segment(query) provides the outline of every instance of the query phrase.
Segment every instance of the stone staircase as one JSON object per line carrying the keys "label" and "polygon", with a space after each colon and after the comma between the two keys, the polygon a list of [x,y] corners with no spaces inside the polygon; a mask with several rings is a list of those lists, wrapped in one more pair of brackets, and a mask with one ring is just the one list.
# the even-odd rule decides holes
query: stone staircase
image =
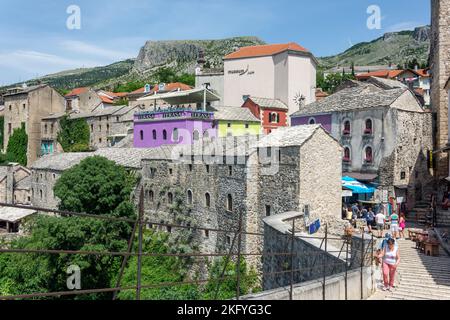
{"label": "stone staircase", "polygon": [[408,222],[421,225],[425,225],[427,222],[427,216],[430,212],[430,207],[429,202],[417,202],[415,208],[411,210],[408,214],[406,218]]}
{"label": "stone staircase", "polygon": [[450,300],[450,259],[442,249],[440,257],[429,257],[415,249],[415,243],[408,240],[400,240],[399,242],[401,261],[397,275],[396,287],[389,292],[383,292],[379,290],[371,299],[398,300]]}
{"label": "stone staircase", "polygon": [[440,227],[450,227],[450,208],[448,211],[440,210],[437,211],[437,225]]}

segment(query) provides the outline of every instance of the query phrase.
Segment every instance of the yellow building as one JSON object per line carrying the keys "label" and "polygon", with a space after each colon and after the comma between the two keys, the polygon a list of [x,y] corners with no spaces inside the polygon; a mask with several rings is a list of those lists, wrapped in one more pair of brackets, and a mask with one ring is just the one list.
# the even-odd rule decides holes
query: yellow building
{"label": "yellow building", "polygon": [[220,138],[230,136],[260,135],[262,133],[260,120],[254,116],[248,108],[238,107],[214,107],[214,118],[217,122],[218,128],[218,137]]}

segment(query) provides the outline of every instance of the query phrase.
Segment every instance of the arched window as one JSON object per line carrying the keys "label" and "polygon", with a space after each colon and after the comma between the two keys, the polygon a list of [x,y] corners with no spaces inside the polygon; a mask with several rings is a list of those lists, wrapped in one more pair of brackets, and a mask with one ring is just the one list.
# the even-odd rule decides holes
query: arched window
{"label": "arched window", "polygon": [[316,122],[315,118],[310,118],[308,123],[310,124],[308,125],[315,125],[316,123]]}
{"label": "arched window", "polygon": [[270,122],[273,123],[277,123],[278,114],[274,112],[275,113],[271,113],[270,118]]}
{"label": "arched window", "polygon": [[344,152],[344,156],[343,161],[346,162],[351,162],[351,151],[349,147],[345,147]]}
{"label": "arched window", "polygon": [[178,130],[176,127],[173,131],[173,132],[172,136],[173,142],[178,142],[179,138],[179,135]]}
{"label": "arched window", "polygon": [[367,119],[365,122],[365,127],[364,134],[368,134],[369,135],[373,134],[373,123],[371,119]]}
{"label": "arched window", "polygon": [[365,163],[373,163],[373,152],[372,147],[368,146],[367,148],[366,146],[365,153]]}
{"label": "arched window", "polygon": [[173,194],[169,192],[168,195],[168,202],[169,204],[173,204]]}
{"label": "arched window", "polygon": [[157,134],[156,130],[153,130],[152,135],[153,133],[153,140],[156,140],[157,138]]}
{"label": "arched window", "polygon": [[192,205],[193,201],[193,195],[191,190],[188,190],[187,193],[187,201],[188,205]]}
{"label": "arched window", "polygon": [[163,140],[167,140],[167,131],[165,130],[163,130]]}
{"label": "arched window", "polygon": [[199,134],[200,133],[196,130],[194,130],[193,135],[193,139],[194,141],[198,141],[200,137]]}
{"label": "arched window", "polygon": [[229,212],[233,211],[233,199],[231,194],[228,194],[227,197],[227,211],[231,211]]}
{"label": "arched window", "polygon": [[206,207],[209,207],[207,208],[211,207],[211,197],[209,193],[206,193],[205,196],[205,201]]}
{"label": "arched window", "polygon": [[351,124],[349,120],[347,120],[344,122],[343,135],[350,135],[351,133]]}
{"label": "arched window", "polygon": [[149,201],[152,202],[154,201],[154,194],[153,190],[150,190],[148,193]]}
{"label": "arched window", "polygon": [[143,141],[144,139],[144,131],[142,130],[140,130],[140,140]]}

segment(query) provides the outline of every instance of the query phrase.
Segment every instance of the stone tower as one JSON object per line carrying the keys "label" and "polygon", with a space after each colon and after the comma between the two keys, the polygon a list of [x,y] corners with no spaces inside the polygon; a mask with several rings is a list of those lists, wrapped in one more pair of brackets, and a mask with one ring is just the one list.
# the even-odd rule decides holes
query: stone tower
{"label": "stone tower", "polygon": [[[444,88],[447,81],[450,76],[450,0],[431,0],[431,43],[430,64],[432,76],[431,91],[431,104],[435,119],[435,151],[443,148],[449,143],[448,126],[448,94]],[[437,178],[444,178],[448,176],[448,157],[446,153],[440,153],[436,155],[437,165]]]}

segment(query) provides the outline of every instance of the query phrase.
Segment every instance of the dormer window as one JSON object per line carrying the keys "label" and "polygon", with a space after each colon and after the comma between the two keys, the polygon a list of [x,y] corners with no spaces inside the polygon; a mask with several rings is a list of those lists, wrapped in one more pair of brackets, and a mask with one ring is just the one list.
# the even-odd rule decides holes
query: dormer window
{"label": "dormer window", "polygon": [[367,119],[365,122],[365,127],[364,134],[368,135],[372,135],[373,133],[373,123],[371,119]]}
{"label": "dormer window", "polygon": [[308,122],[309,125],[315,125],[316,123],[316,122],[315,118],[310,118]]}

